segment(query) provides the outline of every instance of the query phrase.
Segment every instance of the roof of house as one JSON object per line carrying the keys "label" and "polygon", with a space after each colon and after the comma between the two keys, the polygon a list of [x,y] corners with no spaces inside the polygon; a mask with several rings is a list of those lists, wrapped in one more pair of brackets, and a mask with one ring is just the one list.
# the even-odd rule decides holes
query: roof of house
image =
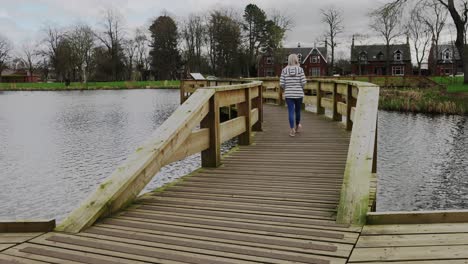
{"label": "roof of house", "polygon": [[[351,61],[358,61],[359,55],[363,52],[367,54],[367,61],[380,61],[383,59],[379,59],[379,53],[384,58],[386,58],[386,44],[377,44],[375,45],[363,45],[353,46],[351,49]],[[410,48],[409,44],[395,44],[390,46],[390,53],[393,54],[397,51],[401,51],[404,60],[411,60],[411,55]]]}
{"label": "roof of house", "polygon": [[440,60],[444,60],[444,56],[443,56],[446,50],[453,52],[455,60],[460,60],[460,58],[461,58],[459,53],[458,50],[453,43],[446,43],[444,44],[439,44],[438,46],[437,59]]}
{"label": "roof of house", "polygon": [[290,54],[300,54],[302,58],[302,60],[304,63],[307,59],[309,55],[316,55],[321,54],[325,61],[327,60],[327,49],[324,47],[316,47],[318,48],[310,47],[297,47],[295,48],[282,48],[280,52],[286,56]]}

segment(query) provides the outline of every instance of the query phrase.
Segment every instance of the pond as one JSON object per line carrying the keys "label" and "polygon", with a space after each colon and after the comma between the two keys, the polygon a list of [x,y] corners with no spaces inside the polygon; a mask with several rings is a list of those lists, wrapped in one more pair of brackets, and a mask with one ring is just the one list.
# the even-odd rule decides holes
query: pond
{"label": "pond", "polygon": [[[154,132],[157,128],[179,105],[179,90],[121,90],[113,91],[27,92],[0,92],[0,220],[55,218],[59,221],[82,201],[131,153]],[[467,208],[465,201],[468,196],[468,184],[466,180],[468,164],[468,129],[466,117],[411,115],[380,111],[379,116],[379,177],[378,210],[422,210]],[[144,190],[151,190],[188,173],[200,166],[200,158],[196,155],[164,168]],[[225,152],[233,143],[229,143],[222,146]]]}

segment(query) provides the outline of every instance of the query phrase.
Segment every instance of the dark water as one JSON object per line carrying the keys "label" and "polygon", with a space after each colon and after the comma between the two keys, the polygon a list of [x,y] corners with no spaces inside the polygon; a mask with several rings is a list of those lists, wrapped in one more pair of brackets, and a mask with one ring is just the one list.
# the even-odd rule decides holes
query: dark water
{"label": "dark water", "polygon": [[408,114],[380,111],[379,115],[378,184],[377,211],[394,211],[401,210],[405,211],[428,210],[468,209],[468,116],[445,116],[441,115],[433,116],[418,114]]}
{"label": "dark water", "polygon": [[[179,105],[179,90],[133,90],[128,91],[44,92],[0,92],[0,219],[8,219],[55,218],[62,219],[95,189],[131,153],[152,134],[155,130]],[[188,173],[200,166],[200,157],[196,155],[165,167],[145,189],[151,190]]]}
{"label": "dark water", "polygon": [[[179,95],[177,90],[134,90],[128,91],[44,92],[0,92],[0,220],[51,218],[62,219],[85,198],[131,153],[152,134],[155,130],[178,106]],[[378,210],[407,210],[468,208],[466,201],[468,197],[468,151],[468,126],[466,117],[412,115],[384,112],[379,113],[379,181]],[[201,165],[199,156],[192,156],[183,161],[166,166],[145,189],[151,190],[190,172]],[[228,149],[230,144],[226,144],[223,149]]]}

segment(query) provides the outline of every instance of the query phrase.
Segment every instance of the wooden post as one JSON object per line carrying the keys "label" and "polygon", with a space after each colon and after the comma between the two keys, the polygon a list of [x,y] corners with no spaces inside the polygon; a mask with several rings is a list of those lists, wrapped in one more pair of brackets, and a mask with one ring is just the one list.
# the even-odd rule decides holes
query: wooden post
{"label": "wooden post", "polygon": [[263,113],[263,86],[258,86],[259,96],[253,100],[252,104],[252,108],[258,108],[258,121],[252,128],[253,131],[261,132],[262,131]]}
{"label": "wooden post", "polygon": [[183,104],[185,100],[185,84],[184,86],[185,81],[183,80],[181,80],[180,87],[180,104]]}
{"label": "wooden post", "polygon": [[338,84],[336,83],[334,83],[333,94],[333,120],[336,121],[342,121],[342,116],[338,111],[338,101],[342,100],[341,99],[341,97],[338,93],[337,88]]}
{"label": "wooden post", "polygon": [[221,155],[220,148],[221,144],[220,131],[220,110],[218,104],[218,94],[216,93],[209,99],[209,111],[205,118],[201,121],[200,128],[207,128],[210,130],[209,139],[209,149],[202,151],[201,155],[202,161],[202,167],[219,167],[221,164]]}
{"label": "wooden post", "polygon": [[318,84],[317,93],[317,114],[325,114],[325,109],[326,108],[322,107],[322,93],[321,86],[322,84],[319,80]]}
{"label": "wooden post", "polygon": [[237,105],[238,115],[238,117],[243,116],[245,116],[246,128],[246,132],[245,132],[238,137],[239,145],[250,145],[252,142],[252,127],[250,126],[251,122],[251,114],[252,104],[250,98],[250,88],[246,88],[245,90],[244,88],[245,94],[245,100],[244,102]]}
{"label": "wooden post", "polygon": [[283,98],[283,94],[282,89],[279,85],[277,88],[278,88],[278,99],[277,103],[279,106],[283,106],[284,105]]}
{"label": "wooden post", "polygon": [[353,122],[351,119],[351,108],[352,110],[354,99],[353,101],[352,92],[353,89],[352,85],[348,85],[347,92],[347,97],[346,101],[347,105],[346,120],[346,130],[351,131],[353,126]]}

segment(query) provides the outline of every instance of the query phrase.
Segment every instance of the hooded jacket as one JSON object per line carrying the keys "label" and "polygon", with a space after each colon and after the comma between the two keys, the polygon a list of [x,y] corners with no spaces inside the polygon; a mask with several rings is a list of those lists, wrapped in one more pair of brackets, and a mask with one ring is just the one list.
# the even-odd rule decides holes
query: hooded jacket
{"label": "hooded jacket", "polygon": [[303,89],[306,83],[306,79],[305,76],[304,71],[301,67],[297,66],[286,66],[282,71],[280,79],[280,87],[286,91],[284,93],[286,98],[303,98],[304,94]]}

